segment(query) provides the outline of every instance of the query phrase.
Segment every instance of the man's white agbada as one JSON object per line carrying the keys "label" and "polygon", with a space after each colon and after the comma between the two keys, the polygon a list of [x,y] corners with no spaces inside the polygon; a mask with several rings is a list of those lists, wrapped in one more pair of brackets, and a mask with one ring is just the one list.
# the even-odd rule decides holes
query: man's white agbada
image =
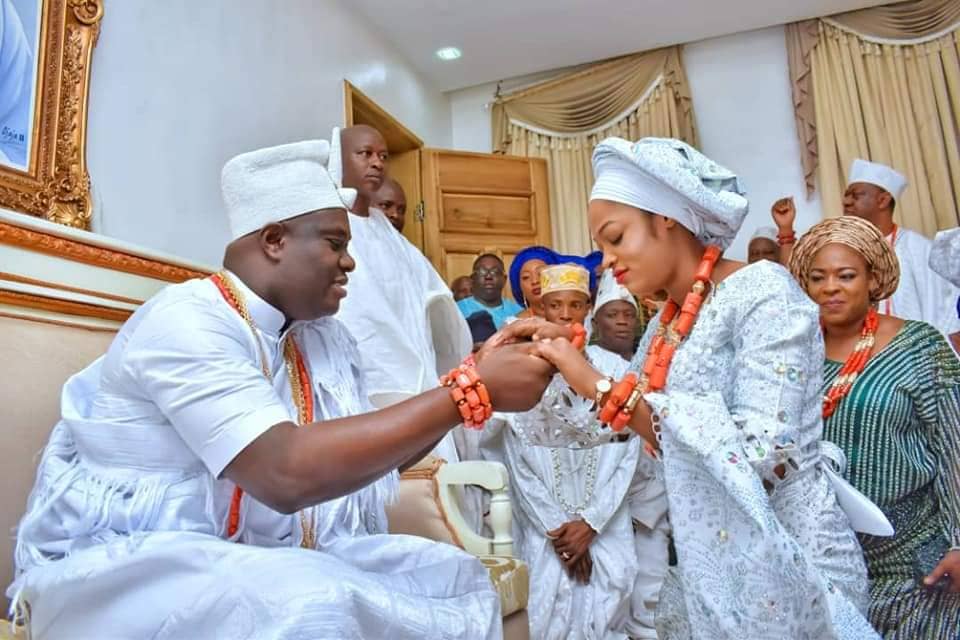
{"label": "man's white agbada", "polygon": [[[436,387],[439,376],[459,364],[472,348],[472,339],[466,322],[456,305],[449,288],[422,253],[394,229],[382,212],[371,207],[367,216],[351,214],[349,219],[352,236],[350,252],[356,263],[348,285],[348,296],[342,301],[337,317],[348,329],[363,353],[362,369],[371,403],[380,409]],[[450,462],[460,460],[460,452],[468,453],[469,445],[461,440],[462,429],[457,429],[445,435],[433,452]],[[343,183],[343,159],[340,128],[333,128],[327,167],[330,176],[339,187]],[[476,510],[467,505],[467,512]]]}
{"label": "man's white agbada", "polygon": [[[317,420],[330,420],[371,411],[356,343],[341,322],[331,317],[288,324],[283,313],[251,290],[237,274],[229,274],[246,303],[253,327],[247,324],[207,278],[170,286],[146,302],[121,328],[107,353],[65,383],[61,416],[42,455],[35,485],[17,532],[15,582],[6,590],[14,611],[29,620],[31,637],[216,638],[332,637],[339,638],[500,638],[499,598],[486,571],[476,559],[457,548],[413,536],[388,536],[384,504],[397,494],[399,479],[396,469],[352,494],[305,509],[312,517],[315,548],[301,549],[305,527],[298,514],[281,514],[248,494],[241,504],[239,529],[228,541],[226,525],[235,484],[221,475],[232,460],[273,425],[296,420],[297,410],[283,356],[287,342],[294,339],[305,357]],[[338,192],[320,162],[326,145],[301,144],[246,154],[231,166],[224,189],[228,209],[242,212],[233,233],[333,205]],[[270,199],[270,185],[285,185],[283,166],[314,186],[297,190],[297,197]]]}
{"label": "man's white agbada", "polygon": [[350,209],[357,196],[355,189],[340,189],[327,171],[326,167],[331,145],[325,140],[310,140],[266,148],[241,154],[228,161],[222,170],[221,181],[222,193],[230,224],[232,239],[236,239],[258,230],[269,223],[281,221],[323,209]]}

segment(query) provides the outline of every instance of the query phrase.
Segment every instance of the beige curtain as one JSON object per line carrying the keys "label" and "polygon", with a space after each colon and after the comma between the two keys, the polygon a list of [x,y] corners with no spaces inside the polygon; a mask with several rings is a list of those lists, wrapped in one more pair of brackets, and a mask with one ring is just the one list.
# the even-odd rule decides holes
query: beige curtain
{"label": "beige curtain", "polygon": [[613,59],[499,98],[492,109],[493,147],[496,153],[546,158],[549,168],[553,247],[561,252],[582,254],[593,250],[586,219],[586,209],[593,180],[590,160],[593,149],[604,137],[613,136],[635,139],[646,136],[678,137],[696,145],[696,135],[689,90],[678,47],[665,49]]}
{"label": "beige curtain", "polygon": [[899,223],[928,235],[960,224],[960,3],[955,0],[916,0],[787,26],[787,43],[796,119],[808,192],[813,190],[814,178],[818,179],[825,216],[839,215],[847,169],[854,158],[861,157],[888,164],[907,174],[910,185],[896,208]]}
{"label": "beige curtain", "polygon": [[829,22],[865,37],[895,40],[923,39],[939,35],[946,31],[954,29],[960,20],[960,4],[955,0],[912,0],[904,2],[834,15],[824,19]]}
{"label": "beige curtain", "polygon": [[803,22],[788,24],[786,28],[786,39],[788,58],[788,70],[791,82],[794,111],[798,137],[801,145],[801,162],[805,180],[808,199],[816,189],[817,149],[813,93],[813,80],[811,74],[810,56],[817,43],[819,34],[819,20],[809,20]]}

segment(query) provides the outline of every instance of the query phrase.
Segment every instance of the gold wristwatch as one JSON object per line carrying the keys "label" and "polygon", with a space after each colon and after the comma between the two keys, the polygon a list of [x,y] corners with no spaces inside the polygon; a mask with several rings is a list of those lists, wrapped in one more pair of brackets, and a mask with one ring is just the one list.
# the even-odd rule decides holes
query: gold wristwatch
{"label": "gold wristwatch", "polygon": [[605,377],[598,380],[595,384],[595,404],[599,410],[600,409],[604,397],[612,391],[613,383],[613,379],[609,377]]}

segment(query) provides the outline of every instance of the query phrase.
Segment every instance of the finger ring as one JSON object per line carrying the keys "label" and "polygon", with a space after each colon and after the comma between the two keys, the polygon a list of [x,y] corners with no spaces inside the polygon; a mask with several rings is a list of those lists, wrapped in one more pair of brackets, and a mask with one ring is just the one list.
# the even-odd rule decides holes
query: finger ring
{"label": "finger ring", "polygon": [[561,558],[564,560],[569,560],[571,556],[570,555],[568,552],[562,552],[561,554]]}

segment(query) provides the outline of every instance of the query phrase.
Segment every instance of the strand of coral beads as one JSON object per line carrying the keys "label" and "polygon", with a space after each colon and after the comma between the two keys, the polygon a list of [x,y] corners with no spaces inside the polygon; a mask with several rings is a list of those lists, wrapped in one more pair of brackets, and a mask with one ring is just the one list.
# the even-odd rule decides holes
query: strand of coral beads
{"label": "strand of coral beads", "polygon": [[713,271],[721,253],[719,247],[711,245],[707,247],[694,276],[694,282],[682,305],[671,299],[667,301],[661,315],[659,327],[648,349],[641,376],[627,399],[622,404],[610,424],[615,431],[621,431],[629,422],[635,407],[644,393],[661,390],[665,387],[672,360],[680,344],[689,334],[693,327],[702,305]]}

